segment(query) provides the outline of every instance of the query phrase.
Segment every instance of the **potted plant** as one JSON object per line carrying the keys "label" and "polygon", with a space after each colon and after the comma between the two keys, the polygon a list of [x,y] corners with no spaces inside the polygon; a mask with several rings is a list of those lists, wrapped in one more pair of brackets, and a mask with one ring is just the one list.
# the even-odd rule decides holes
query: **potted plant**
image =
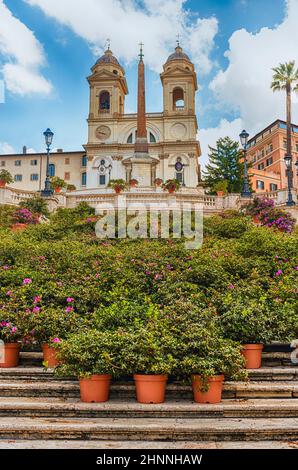
{"label": "potted plant", "polygon": [[238,289],[233,289],[221,297],[220,304],[221,315],[220,316],[222,326],[226,337],[239,342],[242,344],[242,353],[246,361],[246,367],[249,369],[257,369],[261,367],[263,345],[277,340],[283,331],[284,337],[286,339],[286,331],[285,324],[289,324],[290,329],[290,318],[284,309],[270,296],[265,293],[261,285],[256,285],[252,284]]}
{"label": "potted plant", "polygon": [[31,211],[26,208],[19,208],[14,212],[13,217],[14,223],[12,227],[13,232],[14,231],[18,231],[26,229],[28,225],[33,225],[38,223],[38,219]]}
{"label": "potted plant", "polygon": [[228,181],[226,180],[221,180],[223,181],[218,181],[214,186],[213,188],[214,190],[217,194],[217,196],[222,197],[227,193],[228,187]]}
{"label": "potted plant", "polygon": [[130,185],[131,187],[135,187],[139,185],[137,184],[139,184],[137,179],[131,179],[130,181]]}
{"label": "potted plant", "polygon": [[19,331],[15,324],[8,320],[2,320],[0,323],[0,338],[4,343],[4,348],[0,348],[0,368],[8,368],[17,367],[19,363],[19,355],[21,343],[19,341]]}
{"label": "potted plant", "polygon": [[69,184],[66,186],[66,190],[70,192],[72,192],[76,190],[77,189],[75,185],[73,184]]}
{"label": "potted plant", "polygon": [[253,199],[252,203],[247,206],[245,212],[252,217],[254,223],[258,225],[262,222],[261,221],[262,214],[272,210],[273,209],[275,204],[273,200],[265,197],[261,198],[257,197]]}
{"label": "potted plant", "polygon": [[176,179],[169,179],[164,183],[163,183],[162,187],[164,191],[168,191],[170,194],[175,192],[179,190],[181,185],[179,181]]}
{"label": "potted plant", "polygon": [[120,194],[123,190],[127,189],[127,183],[122,179],[111,179],[108,186],[112,188],[115,192],[116,194]]}
{"label": "potted plant", "polygon": [[[76,331],[80,324],[80,319],[74,311],[73,302],[68,302],[68,304],[64,310],[60,308],[44,308],[38,305],[35,307],[36,313],[34,328],[36,340],[40,343],[43,351],[44,366],[48,368],[55,368],[59,363],[58,355],[61,341],[74,331]],[[74,300],[70,298],[67,300]]]}
{"label": "potted plant", "polygon": [[6,170],[1,170],[0,173],[0,188],[5,188],[6,185],[14,182],[12,175]]}
{"label": "potted plant", "polygon": [[211,306],[207,308],[202,305],[197,307],[192,303],[185,301],[185,305],[181,304],[178,312],[177,308],[166,308],[166,312],[172,312],[170,316],[167,314],[171,322],[170,330],[175,342],[174,356],[177,364],[177,368],[174,372],[175,376],[190,380],[191,377],[194,400],[199,403],[217,403],[221,401],[222,391],[224,378],[228,377],[232,379],[242,379],[246,378],[247,374],[244,368],[244,361],[241,351],[241,345],[238,343],[223,337],[222,329],[215,308]]}
{"label": "potted plant", "polygon": [[62,189],[66,187],[67,185],[64,180],[59,177],[56,176],[51,178],[51,187],[54,189],[55,193],[60,193]]}
{"label": "potted plant", "polygon": [[154,182],[157,187],[159,187],[163,184],[163,180],[160,178],[155,178]]}
{"label": "potted plant", "polygon": [[122,356],[121,352],[124,347],[124,336],[122,331],[100,331],[89,328],[69,336],[66,340],[61,342],[59,355],[62,362],[57,369],[56,373],[61,376],[77,376],[79,380],[80,386],[81,402],[88,402],[97,403],[107,401],[109,398],[110,385],[112,377],[120,374],[122,370],[121,360]]}
{"label": "potted plant", "polygon": [[136,398],[139,403],[153,404],[162,403],[165,401],[166,386],[169,374],[174,370],[176,363],[172,353],[173,345],[173,338],[169,333],[165,323],[158,317],[158,313],[154,307],[147,312],[150,320],[145,324],[140,326],[127,334],[126,344],[124,352],[125,356],[124,361],[129,364],[130,370],[133,374],[136,387]]}

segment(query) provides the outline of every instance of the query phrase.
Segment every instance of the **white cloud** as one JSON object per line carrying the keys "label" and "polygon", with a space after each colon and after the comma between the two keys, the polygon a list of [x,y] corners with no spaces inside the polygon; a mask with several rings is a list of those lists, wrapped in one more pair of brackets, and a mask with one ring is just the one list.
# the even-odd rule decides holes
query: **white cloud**
{"label": "white cloud", "polygon": [[[285,61],[295,60],[298,68],[298,30],[297,26],[298,10],[298,0],[287,0],[286,5],[285,17],[280,25],[273,28],[263,28],[256,34],[250,33],[244,29],[239,30],[233,33],[229,41],[229,49],[225,54],[229,61],[227,68],[219,71],[210,85],[216,100],[214,107],[220,115],[220,110],[228,110],[239,114],[239,118],[231,121],[221,119],[218,126],[200,131],[198,137],[201,143],[202,152],[201,163],[204,168],[208,160],[208,145],[214,146],[217,140],[221,137],[228,136],[238,141],[241,130],[245,128],[250,132],[251,136],[267,126],[277,118],[285,119],[285,96],[281,93],[273,93],[270,88],[272,77],[272,68]],[[293,121],[298,122],[298,98],[293,95]],[[244,7],[246,2],[242,2]]]}
{"label": "white cloud", "polygon": [[200,164],[202,165],[203,169],[208,161],[209,145],[215,147],[218,139],[228,136],[235,141],[239,141],[239,135],[242,130],[243,126],[243,121],[239,118],[232,121],[231,122],[222,118],[218,126],[213,128],[201,129],[198,137],[200,141],[202,153],[202,157],[200,159]]}
{"label": "white cloud", "polygon": [[40,74],[40,67],[46,64],[43,49],[31,30],[19,20],[13,16],[2,0],[0,0],[0,21],[1,25],[0,32],[0,55],[4,64],[0,70],[2,72],[6,87],[9,91],[23,95],[29,93],[40,93],[49,94],[52,88],[51,84]]}
{"label": "white cloud", "polygon": [[112,50],[120,59],[128,63],[136,59],[138,52],[138,42],[143,41],[145,45],[146,64],[152,69],[159,72],[163,63],[175,45],[176,35],[180,32],[182,44],[186,50],[190,50],[196,63],[199,67],[202,74],[210,72],[212,65],[209,56],[213,46],[214,38],[218,30],[218,21],[214,18],[192,20],[185,7],[186,0],[78,0],[23,0],[30,5],[40,7],[44,13],[72,29],[76,34],[84,39],[89,43],[92,50],[98,52],[98,47],[102,52],[107,38],[112,40]]}
{"label": "white cloud", "polygon": [[9,144],[6,142],[0,142],[0,154],[6,155],[7,154],[14,154],[15,152],[14,148]]}
{"label": "white cloud", "polygon": [[[273,94],[270,88],[272,77],[272,68],[283,62],[295,60],[298,68],[298,30],[297,26],[298,10],[298,0],[288,0],[285,17],[282,23],[274,28],[263,28],[256,34],[250,33],[244,29],[234,32],[229,41],[229,49],[226,53],[229,63],[227,70],[220,70],[210,85],[210,87],[218,101],[225,108],[234,111],[238,111],[247,129],[253,132],[259,131],[277,118],[285,119],[285,97],[280,93]],[[298,120],[298,106],[297,98],[294,98],[293,111],[293,120]]]}

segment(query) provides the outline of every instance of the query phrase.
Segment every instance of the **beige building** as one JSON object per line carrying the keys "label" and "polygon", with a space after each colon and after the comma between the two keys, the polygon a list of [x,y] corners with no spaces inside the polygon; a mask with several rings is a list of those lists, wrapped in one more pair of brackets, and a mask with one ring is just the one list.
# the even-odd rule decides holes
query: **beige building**
{"label": "beige building", "polygon": [[[139,75],[138,114],[125,114],[125,99],[128,89],[124,70],[109,48],[92,68],[92,73],[88,78],[90,89],[90,110],[88,118],[88,142],[84,147],[85,151],[69,152],[58,151],[50,156],[50,176],[59,176],[79,189],[106,189],[110,179],[122,178],[128,182],[131,178],[139,179],[139,186],[153,187],[155,178],[167,179],[176,178],[187,188],[196,188],[200,175],[198,159],[201,153],[197,135],[198,128],[195,110],[195,96],[197,89],[197,78],[193,63],[178,45],[174,53],[170,55],[163,67],[161,78],[163,90],[163,111],[158,113],[145,113],[145,79]],[[0,155],[0,169],[7,169],[15,178],[14,188],[39,191],[43,188],[46,169],[46,154],[27,154],[24,150],[23,154],[9,155]],[[148,154],[143,162],[139,159],[135,160],[138,120],[142,123],[147,135]],[[144,71],[142,51],[139,66]],[[142,113],[146,116],[142,122]]]}

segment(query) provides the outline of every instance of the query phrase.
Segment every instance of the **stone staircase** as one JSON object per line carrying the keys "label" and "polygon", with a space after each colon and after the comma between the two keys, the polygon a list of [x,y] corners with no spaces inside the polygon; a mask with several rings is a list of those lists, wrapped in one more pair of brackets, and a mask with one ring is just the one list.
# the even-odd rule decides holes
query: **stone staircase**
{"label": "stone staircase", "polygon": [[247,445],[254,447],[298,447],[298,368],[291,364],[289,352],[268,352],[263,354],[263,368],[249,372],[250,382],[225,382],[222,403],[215,405],[200,405],[192,402],[191,386],[173,382],[168,385],[166,403],[158,405],[144,405],[136,403],[133,381],[113,383],[111,390],[111,401],[101,404],[89,404],[79,402],[79,383],[71,378],[62,380],[54,376],[52,372],[43,369],[41,353],[22,352],[20,367],[13,369],[0,369],[0,448],[20,447],[27,448],[51,447],[62,448],[174,448],[206,448],[222,446],[226,448]]}

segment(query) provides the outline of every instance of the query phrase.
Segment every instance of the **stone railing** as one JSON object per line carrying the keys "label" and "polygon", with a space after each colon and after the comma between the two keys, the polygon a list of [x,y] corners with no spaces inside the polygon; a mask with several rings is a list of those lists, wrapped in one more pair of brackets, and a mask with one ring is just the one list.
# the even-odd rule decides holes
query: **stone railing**
{"label": "stone railing", "polygon": [[[209,195],[205,195],[201,189],[193,188],[183,188],[176,193],[172,194],[165,192],[160,188],[134,188],[133,190],[123,192],[120,196],[114,193],[111,189],[105,190],[98,189],[84,190],[58,194],[49,199],[48,203],[50,211],[54,211],[59,207],[74,208],[81,202],[85,202],[93,207],[97,207],[101,205],[111,205],[116,208],[120,200],[125,199],[126,204],[142,204],[146,205],[153,204],[157,206],[161,204],[171,206],[182,203],[199,204],[206,214],[216,213],[227,210],[238,209],[249,201],[246,199],[242,199],[240,194],[230,194],[223,197]],[[19,190],[9,187],[5,188],[0,188],[0,204],[17,205],[22,201],[31,198],[38,193],[35,192]],[[274,200],[277,205],[281,206],[285,205],[288,195],[286,190],[264,193],[258,193],[258,197],[267,197]],[[297,202],[297,190],[293,190],[293,198]]]}

